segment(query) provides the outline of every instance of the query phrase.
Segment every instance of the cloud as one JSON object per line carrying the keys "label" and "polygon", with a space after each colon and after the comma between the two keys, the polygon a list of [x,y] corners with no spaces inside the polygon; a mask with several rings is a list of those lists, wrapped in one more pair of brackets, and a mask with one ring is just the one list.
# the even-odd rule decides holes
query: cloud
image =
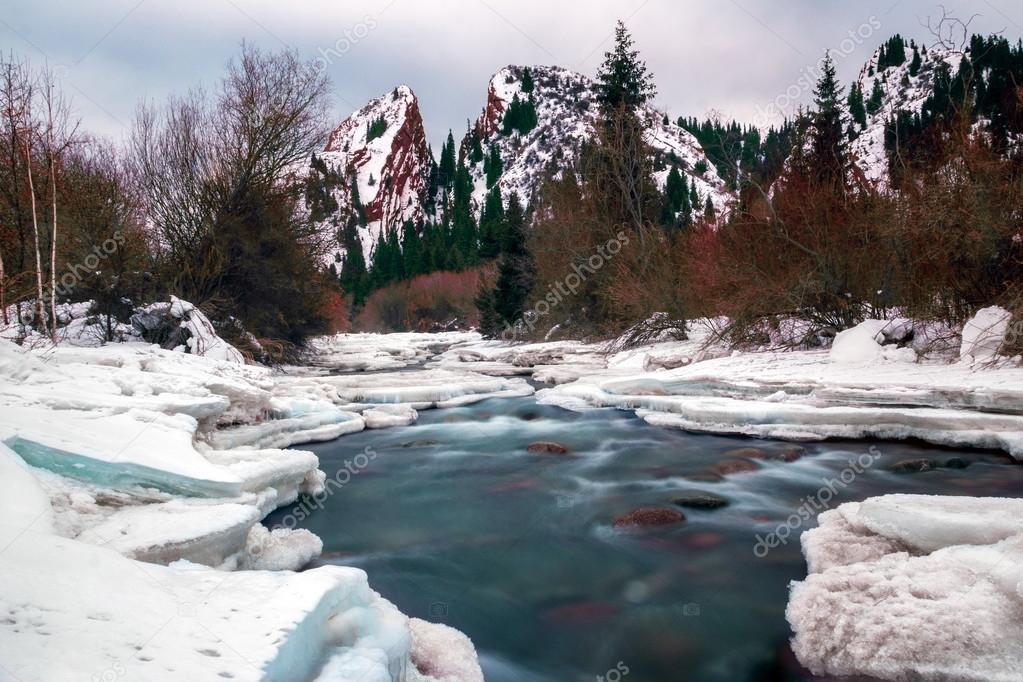
{"label": "cloud", "polygon": [[[847,35],[874,17],[880,28],[838,63],[839,75],[848,83],[878,43],[894,33],[930,39],[920,21],[939,12],[937,3],[908,0],[850,3],[821,3],[815,0],[720,0],[679,3],[666,0],[639,0],[566,3],[532,0],[372,0],[296,0],[117,0],[101,3],[67,3],[45,0],[9,6],[14,0],[0,0],[0,47],[61,66],[67,88],[89,130],[118,139],[124,134],[139,98],[160,99],[200,83],[213,84],[243,39],[270,48],[289,46],[311,59],[333,49],[339,54],[326,66],[334,84],[335,113],[338,121],[370,99],[406,82],[418,93],[431,142],[437,146],[449,127],[458,132],[484,107],[488,77],[505,64],[557,64],[593,75],[608,48],[615,20],[625,19],[644,58],[655,75],[659,93],[656,104],[672,115],[704,116],[711,109],[747,122],[797,80],[828,49],[838,49]],[[981,12],[973,27],[982,32],[1005,29],[1018,36],[1023,13],[1003,0],[960,3],[961,16]],[[354,32],[372,23],[372,30]]]}

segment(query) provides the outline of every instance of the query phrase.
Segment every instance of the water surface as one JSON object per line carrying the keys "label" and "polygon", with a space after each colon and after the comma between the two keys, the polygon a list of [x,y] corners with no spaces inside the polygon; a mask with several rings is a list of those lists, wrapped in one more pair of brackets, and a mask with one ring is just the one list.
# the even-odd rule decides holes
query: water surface
{"label": "water surface", "polygon": [[[630,413],[610,409],[576,413],[522,399],[489,400],[464,408],[422,411],[418,425],[355,434],[310,448],[320,456],[322,469],[345,484],[297,527],[309,528],[325,541],[321,562],[357,566],[368,572],[372,586],[407,614],[450,625],[470,635],[478,650],[488,682],[569,682],[598,680],[640,682],[776,680],[813,680],[795,664],[785,645],[791,633],[784,616],[789,581],[806,576],[797,535],[812,524],[803,524],[775,548],[756,547],[810,499],[831,505],[891,492],[1023,497],[1023,466],[1008,465],[1003,454],[939,449],[903,443],[810,443],[796,462],[749,459],[733,450],[753,447],[773,458],[791,450],[791,444],[697,434],[648,426]],[[678,509],[688,518],[684,523],[643,530],[614,529],[613,519],[643,505]],[[673,508],[675,498],[701,490],[728,499],[730,506],[712,510]],[[922,458],[965,467],[901,475],[888,470],[897,462]],[[759,470],[720,478],[712,469],[724,460],[749,460]],[[526,446],[535,441],[557,441],[572,450],[570,456],[530,454]],[[281,524],[295,507],[277,511],[266,523]]]}

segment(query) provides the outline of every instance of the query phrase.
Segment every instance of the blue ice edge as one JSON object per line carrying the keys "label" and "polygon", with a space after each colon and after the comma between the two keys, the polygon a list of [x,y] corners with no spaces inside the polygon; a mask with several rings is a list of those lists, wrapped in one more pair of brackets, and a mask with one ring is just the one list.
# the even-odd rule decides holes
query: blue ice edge
{"label": "blue ice edge", "polygon": [[239,496],[243,490],[241,482],[214,481],[178,475],[154,468],[129,462],[109,462],[41,444],[16,434],[3,441],[29,465],[71,478],[105,487],[125,489],[138,486],[155,489],[167,493],[187,496],[217,498]]}

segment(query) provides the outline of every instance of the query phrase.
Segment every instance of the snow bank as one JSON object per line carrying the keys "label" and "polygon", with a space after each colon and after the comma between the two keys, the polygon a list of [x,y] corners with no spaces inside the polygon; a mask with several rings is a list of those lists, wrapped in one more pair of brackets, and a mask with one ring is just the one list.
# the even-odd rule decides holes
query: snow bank
{"label": "snow bank", "polygon": [[[412,624],[395,607],[370,589],[364,572],[353,568],[324,567],[293,574],[321,553],[322,541],[307,530],[267,530],[258,522],[272,509],[323,489],[324,476],[313,453],[271,447],[358,430],[371,420],[337,406],[353,398],[325,377],[306,377],[299,395],[289,395],[269,371],[218,358],[129,343],[92,348],[64,347],[31,352],[0,340],[0,613],[0,658],[4,670],[23,682],[98,679],[365,680],[420,682],[482,679],[470,643],[447,632],[452,650],[419,646],[438,677],[419,673],[414,664]],[[463,373],[436,375],[416,392],[414,379],[395,380],[383,392],[402,390],[437,404],[521,392],[525,384]],[[364,405],[365,412],[397,422],[416,414],[408,405]]]}
{"label": "snow bank", "polygon": [[858,364],[868,364],[881,361],[915,362],[918,356],[912,348],[881,344],[892,332],[893,328],[899,328],[899,321],[877,320],[866,320],[858,325],[839,333],[834,340],[829,355],[831,362]]}
{"label": "snow bank", "polygon": [[819,516],[820,526],[803,534],[802,542],[810,573],[806,580],[792,584],[787,616],[794,632],[793,649],[800,661],[817,675],[866,675],[889,680],[919,679],[1006,682],[1023,679],[1023,546],[1023,500],[1001,498],[953,498],[913,495],[888,495],[858,503],[848,503]]}
{"label": "snow bank", "polygon": [[966,361],[984,362],[994,360],[1003,345],[1008,333],[1011,314],[1003,308],[995,306],[979,310],[976,315],[964,325],[962,332],[962,341],[960,355]]}
{"label": "snow bank", "polygon": [[[998,448],[1023,459],[1023,368],[979,368],[962,363],[954,365],[892,361],[878,355],[877,328],[869,325],[852,330],[839,346],[838,357],[860,359],[856,362],[835,362],[828,351],[736,353],[667,370],[624,374],[615,367],[537,392],[538,401],[570,408],[611,407],[634,410],[649,423],[697,431],[799,440],[838,438],[922,439],[932,443],[962,447]],[[866,373],[862,358],[873,358]]]}

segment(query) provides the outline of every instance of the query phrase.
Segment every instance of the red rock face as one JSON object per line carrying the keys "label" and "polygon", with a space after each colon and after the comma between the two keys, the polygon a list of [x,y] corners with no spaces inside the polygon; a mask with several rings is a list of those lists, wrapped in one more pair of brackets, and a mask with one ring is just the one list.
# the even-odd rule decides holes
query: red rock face
{"label": "red rock face", "polygon": [[425,179],[424,174],[429,152],[422,119],[417,100],[413,99],[408,109],[404,120],[393,140],[391,150],[381,175],[381,182],[386,183],[366,207],[368,221],[382,220],[387,228],[399,226],[406,215],[404,211],[409,197],[413,197],[414,206],[420,207],[425,191]]}
{"label": "red rock face", "polygon": [[[422,217],[422,208],[429,165],[429,150],[418,101],[410,89],[403,87],[374,101],[341,123],[332,133],[324,150],[325,154],[336,153],[346,175],[353,172],[365,177],[367,165],[374,169],[375,194],[370,197],[361,196],[367,221],[377,230],[378,226],[387,229],[398,227],[407,219],[416,220]],[[379,141],[365,142],[366,125],[378,116],[382,116],[388,125],[385,135],[392,136],[390,149],[380,150]],[[381,164],[379,156],[385,156]]]}
{"label": "red rock face", "polygon": [[482,135],[484,140],[499,129],[505,112],[506,106],[505,102],[498,96],[491,81],[488,90],[488,95],[486,108],[477,123],[477,127],[481,128]]}

